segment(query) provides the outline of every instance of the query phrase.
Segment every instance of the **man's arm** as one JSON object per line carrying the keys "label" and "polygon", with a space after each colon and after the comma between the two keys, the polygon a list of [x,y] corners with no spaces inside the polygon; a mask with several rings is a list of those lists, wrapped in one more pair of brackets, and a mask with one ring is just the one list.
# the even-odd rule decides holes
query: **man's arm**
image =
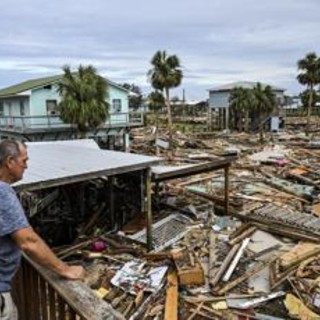
{"label": "man's arm", "polygon": [[43,266],[48,268],[56,273],[61,276],[68,279],[74,280],[79,279],[83,279],[85,274],[83,266],[70,266],[65,263],[58,258],[42,239],[31,227],[27,227],[16,231],[11,235],[13,239],[24,253],[31,257],[34,261]]}

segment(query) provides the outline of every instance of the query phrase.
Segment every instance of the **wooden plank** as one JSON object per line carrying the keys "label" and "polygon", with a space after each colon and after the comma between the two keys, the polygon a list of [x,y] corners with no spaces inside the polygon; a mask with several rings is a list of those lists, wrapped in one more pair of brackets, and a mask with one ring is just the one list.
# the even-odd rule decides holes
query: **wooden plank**
{"label": "wooden plank", "polygon": [[56,298],[54,289],[51,287],[48,288],[49,298],[49,312],[50,320],[56,320]]}
{"label": "wooden plank", "polygon": [[57,298],[58,308],[57,306],[58,316],[58,320],[65,320],[66,306],[65,302],[63,300],[59,295]]}
{"label": "wooden plank", "polygon": [[226,168],[225,166],[224,173],[225,173],[224,175],[225,181],[224,192],[225,210],[225,214],[228,215],[229,215],[229,166],[230,168],[229,164]]}
{"label": "wooden plank", "polygon": [[208,247],[209,255],[209,266],[208,271],[209,283],[211,284],[214,277],[216,273],[215,263],[217,259],[216,237],[216,236],[213,230],[210,230],[209,237],[209,249]]}
{"label": "wooden plank", "polygon": [[314,205],[313,204],[312,211],[316,216],[320,217],[320,203],[318,203]]}
{"label": "wooden plank", "polygon": [[41,278],[40,279],[40,293],[41,291],[40,300],[40,305],[42,317],[43,320],[48,320],[48,299],[47,284],[45,280]]}
{"label": "wooden plank", "polygon": [[164,320],[178,320],[178,280],[177,273],[174,269],[173,271],[169,272],[167,280],[168,280],[168,285],[166,293],[165,310]]}
{"label": "wooden plank", "polygon": [[227,293],[230,290],[238,285],[245,280],[252,276],[256,274],[267,266],[273,262],[278,258],[276,257],[272,257],[274,258],[270,258],[268,261],[259,263],[250,268],[247,272],[238,278],[228,283],[218,291],[217,292],[218,295],[223,295]]}
{"label": "wooden plank", "polygon": [[307,242],[300,242],[293,248],[289,251],[285,253],[279,258],[280,262],[280,266],[284,269],[286,269],[290,267],[298,264],[307,259],[320,253],[320,245],[318,244]]}
{"label": "wooden plank", "polygon": [[235,244],[229,252],[220,267],[217,271],[213,279],[212,278],[210,282],[211,288],[214,292],[215,291],[215,287],[218,283],[225,272],[231,261],[236,254],[239,249],[241,244],[239,243],[237,244]]}
{"label": "wooden plank", "polygon": [[179,168],[178,166],[176,170],[159,173],[152,172],[152,180],[155,181],[163,181],[193,175],[210,171],[214,171],[216,170],[223,169],[230,166],[230,164],[236,159],[231,157],[229,158],[220,158],[216,160],[213,160],[209,162],[198,164],[192,166]]}

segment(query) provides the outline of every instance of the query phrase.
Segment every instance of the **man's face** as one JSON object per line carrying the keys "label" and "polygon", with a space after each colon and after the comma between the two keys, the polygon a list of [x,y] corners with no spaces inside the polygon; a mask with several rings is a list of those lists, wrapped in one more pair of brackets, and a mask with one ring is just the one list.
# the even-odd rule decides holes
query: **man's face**
{"label": "man's face", "polygon": [[20,154],[16,157],[9,157],[8,160],[8,168],[10,173],[11,183],[17,182],[23,178],[23,174],[25,170],[27,167],[28,155],[27,150],[23,145],[19,145]]}

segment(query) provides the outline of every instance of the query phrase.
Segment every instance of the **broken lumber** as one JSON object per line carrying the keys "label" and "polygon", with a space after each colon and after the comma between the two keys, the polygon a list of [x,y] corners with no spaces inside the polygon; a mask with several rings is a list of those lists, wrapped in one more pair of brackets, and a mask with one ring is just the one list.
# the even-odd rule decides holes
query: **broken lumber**
{"label": "broken lumber", "polygon": [[166,293],[165,309],[164,320],[178,320],[178,282],[177,271],[173,270],[169,272],[168,277],[168,285]]}
{"label": "broken lumber", "polygon": [[179,283],[183,285],[189,285],[194,284],[201,285],[205,283],[204,272],[202,266],[198,259],[193,250],[182,249],[184,250],[171,250],[173,260],[174,260],[177,270],[178,277],[179,279]]}

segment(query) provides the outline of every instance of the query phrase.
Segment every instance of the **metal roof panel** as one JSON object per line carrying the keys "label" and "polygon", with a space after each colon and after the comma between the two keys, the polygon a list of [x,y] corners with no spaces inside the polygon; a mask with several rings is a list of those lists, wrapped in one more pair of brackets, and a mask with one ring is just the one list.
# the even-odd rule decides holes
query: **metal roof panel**
{"label": "metal roof panel", "polygon": [[66,184],[83,181],[101,176],[107,176],[135,171],[148,168],[152,165],[158,164],[161,160],[160,158],[114,151],[104,150],[82,146],[63,143],[54,143],[28,143],[28,151],[29,157],[28,168],[25,172],[23,179],[14,185],[17,190],[27,189],[31,190],[45,188]]}

